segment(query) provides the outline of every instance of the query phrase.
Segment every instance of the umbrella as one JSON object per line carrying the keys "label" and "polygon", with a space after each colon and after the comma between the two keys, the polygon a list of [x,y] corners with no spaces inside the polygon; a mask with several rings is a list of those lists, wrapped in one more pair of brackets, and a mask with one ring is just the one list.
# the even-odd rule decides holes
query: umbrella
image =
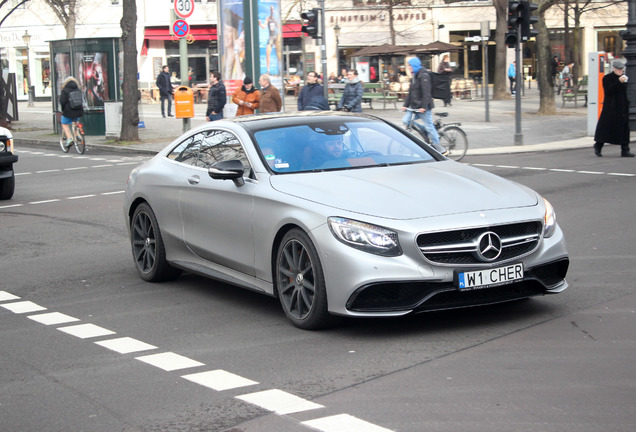
{"label": "umbrella", "polygon": [[439,41],[436,41],[429,44],[424,45],[412,50],[413,53],[429,54],[433,55],[436,54],[440,54],[446,52],[452,52],[459,51],[463,49],[463,47],[457,46],[452,44]]}
{"label": "umbrella", "polygon": [[379,56],[394,55],[404,51],[405,47],[386,43],[378,46],[369,46],[362,48],[351,55],[352,57],[367,56]]}

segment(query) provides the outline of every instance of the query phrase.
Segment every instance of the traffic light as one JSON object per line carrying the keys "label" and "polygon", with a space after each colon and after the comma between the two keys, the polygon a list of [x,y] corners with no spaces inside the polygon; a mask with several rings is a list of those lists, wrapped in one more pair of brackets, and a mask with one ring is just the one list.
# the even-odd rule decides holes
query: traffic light
{"label": "traffic light", "polygon": [[522,1],[522,19],[521,34],[524,41],[536,36],[539,32],[530,27],[538,22],[538,17],[532,16],[532,12],[538,9],[538,5],[530,3],[529,1]]}
{"label": "traffic light", "polygon": [[508,4],[508,31],[505,37],[505,41],[506,45],[510,48],[515,48],[518,42],[518,36],[517,29],[521,26],[522,22],[522,12],[524,8],[521,1],[517,0],[510,0]]}
{"label": "traffic light", "polygon": [[319,19],[321,8],[314,8],[310,10],[302,13],[301,17],[304,21],[301,30],[302,32],[306,33],[314,39],[319,38]]}

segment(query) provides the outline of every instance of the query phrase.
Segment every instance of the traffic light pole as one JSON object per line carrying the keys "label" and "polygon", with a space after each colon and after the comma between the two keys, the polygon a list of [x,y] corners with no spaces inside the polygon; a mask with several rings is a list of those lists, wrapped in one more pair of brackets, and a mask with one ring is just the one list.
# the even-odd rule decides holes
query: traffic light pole
{"label": "traffic light pole", "polygon": [[521,122],[521,92],[520,85],[522,85],[522,75],[521,52],[521,26],[517,26],[517,42],[515,46],[515,70],[516,74],[515,79],[515,126],[514,145],[523,145],[523,138]]}
{"label": "traffic light pole", "polygon": [[323,95],[325,99],[328,99],[328,87],[327,68],[326,45],[325,22],[325,0],[320,0],[320,4],[321,14],[320,18],[321,34],[320,42],[321,44],[321,55],[322,71],[323,83],[322,81],[323,89]]}

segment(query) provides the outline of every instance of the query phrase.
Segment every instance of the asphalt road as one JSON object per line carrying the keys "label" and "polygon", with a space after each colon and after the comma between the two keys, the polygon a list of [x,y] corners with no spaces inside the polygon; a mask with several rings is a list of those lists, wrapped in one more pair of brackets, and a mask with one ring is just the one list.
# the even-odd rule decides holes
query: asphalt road
{"label": "asphalt road", "polygon": [[562,294],[491,307],[380,320],[348,320],[339,328],[318,332],[301,331],[288,324],[276,300],[188,274],[171,283],[151,284],[141,281],[134,270],[122,213],[122,193],[128,172],[147,157],[104,153],[82,156],[21,146],[14,199],[0,203],[0,273],[0,429],[10,431],[154,431],[299,432],[312,430],[352,432],[413,431],[636,431],[636,352],[635,235],[631,222],[636,193],[636,164],[633,159],[619,158],[617,146],[604,149],[605,158],[594,158],[590,149],[508,155],[468,156],[465,161],[536,189],[554,204],[571,253],[570,288]]}

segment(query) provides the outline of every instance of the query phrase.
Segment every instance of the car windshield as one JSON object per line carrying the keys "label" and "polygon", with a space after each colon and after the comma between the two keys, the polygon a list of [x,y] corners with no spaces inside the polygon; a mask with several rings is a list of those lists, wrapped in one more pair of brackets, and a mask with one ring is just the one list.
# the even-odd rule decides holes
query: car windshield
{"label": "car windshield", "polygon": [[379,165],[415,163],[435,160],[433,156],[407,135],[383,122],[354,119],[350,120],[329,119],[319,122],[311,122],[301,125],[297,124],[260,130],[254,133],[258,147],[264,160],[275,173],[283,173],[378,166]]}

